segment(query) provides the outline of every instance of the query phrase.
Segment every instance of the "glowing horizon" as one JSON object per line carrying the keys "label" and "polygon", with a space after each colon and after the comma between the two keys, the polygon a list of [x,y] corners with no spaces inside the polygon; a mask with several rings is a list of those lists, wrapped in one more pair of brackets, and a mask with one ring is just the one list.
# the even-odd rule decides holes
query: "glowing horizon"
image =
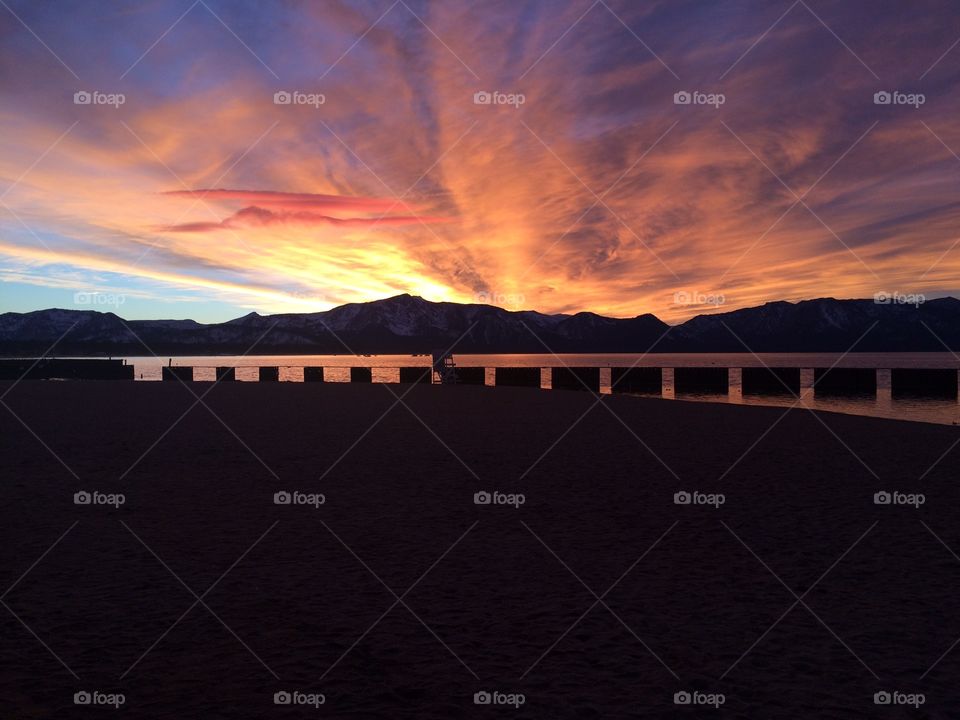
{"label": "glowing horizon", "polygon": [[189,317],[210,323],[249,313],[306,312],[409,293],[432,301],[477,302],[554,314],[587,311],[621,318],[651,313],[672,324],[701,313],[821,297],[864,298],[881,291],[959,296],[960,256],[956,188],[960,170],[960,128],[956,124],[960,21],[945,2],[925,2],[923,10],[866,5],[737,3],[719,8],[684,2],[432,4],[377,1],[260,4],[214,2],[115,3],[95,14],[19,1],[0,9],[0,96],[0,311],[69,306],[75,292],[122,293],[132,317]]}

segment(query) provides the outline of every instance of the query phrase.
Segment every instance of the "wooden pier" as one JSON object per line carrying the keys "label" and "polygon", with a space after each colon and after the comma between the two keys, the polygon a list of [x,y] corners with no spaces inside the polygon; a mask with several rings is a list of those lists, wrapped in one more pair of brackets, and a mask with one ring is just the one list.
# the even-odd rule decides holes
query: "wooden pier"
{"label": "wooden pier", "polygon": [[[960,371],[954,368],[765,367],[683,366],[604,367],[594,366],[553,366],[549,367],[497,366],[454,366],[455,384],[540,388],[667,397],[729,396],[737,386],[743,397],[769,396],[796,397],[808,392],[817,397],[877,397],[879,388],[894,398],[960,399]],[[243,380],[265,382],[321,382],[439,384],[440,377],[431,365],[397,367],[247,365],[229,366],[177,365],[171,363],[160,367],[160,379],[167,382],[236,382],[241,374]],[[135,380],[135,367],[122,359],[85,358],[81,359],[0,359],[0,381],[33,380]]]}
{"label": "wooden pier", "polygon": [[38,379],[51,380],[134,380],[134,366],[126,364],[125,360],[115,359],[83,358],[85,359],[29,358],[27,359],[0,359],[0,380]]}

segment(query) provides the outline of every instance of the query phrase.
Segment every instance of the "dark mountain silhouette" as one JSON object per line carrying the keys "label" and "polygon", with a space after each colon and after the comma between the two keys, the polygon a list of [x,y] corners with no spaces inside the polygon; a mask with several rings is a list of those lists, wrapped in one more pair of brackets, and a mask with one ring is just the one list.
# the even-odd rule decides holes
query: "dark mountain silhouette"
{"label": "dark mountain silhouette", "polygon": [[839,300],[828,298],[791,303],[782,301],[720,314],[698,316],[676,327],[669,335],[681,348],[717,352],[746,352],[748,348],[756,352],[844,352],[854,346],[857,352],[946,351],[960,349],[960,301],[952,297],[927,301],[916,306],[896,303],[878,303],[873,300]]}
{"label": "dark mountain silhouette", "polygon": [[321,313],[262,315],[252,313],[224,323],[203,324],[188,320],[124,320],[113,313],[54,309],[25,313],[0,313],[0,355],[39,355],[53,346],[56,355],[230,354],[247,352],[285,354],[420,353],[451,346],[458,352],[522,353],[613,352],[781,352],[844,352],[856,344],[855,351],[945,351],[947,347],[960,350],[960,301],[954,298],[933,299],[918,306],[860,300],[819,299],[795,303],[775,301],[758,307],[698,316],[672,328],[651,314],[619,319],[583,312],[572,315],[549,315],[531,311],[513,312],[489,305],[430,302],[407,294],[378,301],[347,304]]}

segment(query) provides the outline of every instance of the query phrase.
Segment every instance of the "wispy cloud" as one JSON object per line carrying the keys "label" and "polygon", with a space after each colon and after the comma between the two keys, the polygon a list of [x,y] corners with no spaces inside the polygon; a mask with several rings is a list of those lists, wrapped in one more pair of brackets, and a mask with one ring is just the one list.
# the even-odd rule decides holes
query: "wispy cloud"
{"label": "wispy cloud", "polygon": [[[677,291],[724,294],[728,309],[777,299],[868,296],[880,290],[950,291],[960,271],[956,193],[960,147],[958,80],[948,57],[923,75],[960,35],[960,20],[947,0],[878,9],[866,0],[790,12],[768,32],[786,8],[747,0],[728,3],[673,2],[588,4],[571,2],[409,3],[414,12],[343,0],[321,4],[214,3],[229,32],[207,13],[190,13],[121,80],[120,75],[179,17],[166,3],[115,3],[95,14],[21,3],[17,13],[81,78],[79,83],[20,25],[0,16],[0,64],[30,70],[0,75],[0,194],[1,253],[22,272],[42,276],[58,263],[155,282],[159,297],[175,286],[220,299],[282,308],[282,298],[313,290],[330,302],[366,300],[406,291],[439,300],[471,300],[480,291],[523,296],[527,305],[547,312],[589,310],[625,316],[651,312],[673,321],[707,309],[675,303]],[[885,90],[925,94],[922,107],[874,104],[874,93]],[[77,90],[126,94],[120,107],[73,104]],[[723,105],[674,104],[677,92],[723,93]],[[273,104],[277,91],[324,95],[322,104]],[[523,104],[475,102],[475,93],[523,94]],[[77,120],[76,128],[43,154]]]}

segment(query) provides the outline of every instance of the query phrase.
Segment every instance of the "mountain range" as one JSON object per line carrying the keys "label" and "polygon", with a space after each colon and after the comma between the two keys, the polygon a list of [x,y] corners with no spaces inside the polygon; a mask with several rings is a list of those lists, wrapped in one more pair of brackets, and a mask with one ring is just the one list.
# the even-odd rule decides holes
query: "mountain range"
{"label": "mountain range", "polygon": [[700,315],[672,327],[649,313],[630,318],[611,318],[588,312],[550,315],[532,311],[510,311],[490,305],[432,302],[407,294],[376,301],[353,303],[316,313],[261,315],[253,313],[223,323],[203,324],[190,320],[125,320],[111,312],[57,309],[0,314],[0,355],[105,355],[308,354],[368,354],[425,353],[450,347],[456,352],[483,353],[748,352],[807,352],[922,351],[960,350],[960,300],[951,297],[931,300],[916,305],[826,298],[793,303],[781,301],[729,312]]}

